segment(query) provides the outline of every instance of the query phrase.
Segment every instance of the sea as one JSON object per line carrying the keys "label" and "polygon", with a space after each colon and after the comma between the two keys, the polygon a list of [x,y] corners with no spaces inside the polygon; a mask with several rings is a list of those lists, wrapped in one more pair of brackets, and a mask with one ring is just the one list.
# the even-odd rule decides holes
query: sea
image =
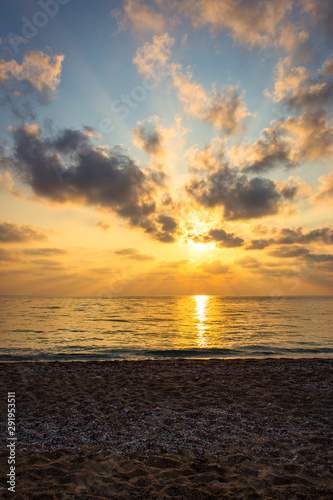
{"label": "sea", "polygon": [[170,358],[238,358],[286,357],[290,358],[311,357],[330,358],[333,354],[333,296],[249,297],[196,295],[192,296],[117,297],[52,297],[0,296],[1,331],[0,336],[0,361],[42,361],[159,359]]}

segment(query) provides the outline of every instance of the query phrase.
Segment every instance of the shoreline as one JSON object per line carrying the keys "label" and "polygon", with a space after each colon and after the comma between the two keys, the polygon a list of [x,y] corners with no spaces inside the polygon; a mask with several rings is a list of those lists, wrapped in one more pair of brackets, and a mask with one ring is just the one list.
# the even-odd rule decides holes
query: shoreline
{"label": "shoreline", "polygon": [[245,357],[247,356],[203,357],[198,357],[194,356],[188,357],[185,356],[181,357],[161,357],[124,358],[86,359],[47,359],[43,358],[15,360],[0,360],[0,368],[2,366],[18,364],[54,364],[58,363],[62,364],[73,363],[83,364],[90,363],[114,363],[129,362],[133,363],[148,362],[154,362],[161,363],[165,362],[190,361],[196,362],[213,361],[240,361],[244,362],[253,361],[280,361],[278,360],[285,361],[304,361],[327,360],[333,360],[332,352],[328,354],[324,353],[320,355],[316,354],[315,356],[283,356],[279,354],[273,355],[268,355]]}
{"label": "shoreline", "polygon": [[[333,426],[332,422],[333,358],[187,359],[157,360],[65,361],[0,363],[2,395],[15,390],[17,411],[17,499],[80,498],[86,499],[123,498],[197,498],[310,498],[314,500],[333,497]],[[1,422],[1,463],[8,454],[5,445],[6,428]],[[4,397],[1,403],[1,413],[5,412]],[[2,491],[4,498],[10,498],[10,492]],[[2,477],[0,487],[6,487]]]}

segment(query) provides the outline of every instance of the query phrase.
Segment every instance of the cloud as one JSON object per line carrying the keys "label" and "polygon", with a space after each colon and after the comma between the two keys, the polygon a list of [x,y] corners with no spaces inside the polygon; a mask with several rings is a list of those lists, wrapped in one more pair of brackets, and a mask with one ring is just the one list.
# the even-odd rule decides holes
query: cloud
{"label": "cloud", "polygon": [[13,59],[9,61],[0,60],[0,84],[5,90],[14,95],[26,94],[34,91],[47,100],[52,99],[59,83],[64,55],[60,54],[52,56],[48,55],[41,51],[30,51],[23,56],[22,64],[18,63]]}
{"label": "cloud", "polygon": [[146,229],[146,231],[154,236],[154,238],[166,243],[171,243],[177,240],[175,236],[178,232],[179,225],[174,217],[161,214],[157,217],[156,221],[153,225],[149,225]]}
{"label": "cloud", "polygon": [[69,252],[63,249],[53,248],[35,248],[33,249],[26,249],[22,250],[22,253],[28,255],[40,256],[61,255],[65,255]]}
{"label": "cloud", "polygon": [[243,129],[243,120],[251,115],[243,101],[244,91],[240,92],[237,87],[229,85],[224,87],[221,91],[213,90],[208,94],[202,85],[194,81],[192,73],[188,70],[187,73],[183,73],[181,65],[172,64],[171,67],[171,74],[173,79],[173,83],[178,92],[178,98],[183,103],[185,112],[221,129],[227,135],[234,134]]}
{"label": "cloud", "polygon": [[[0,188],[2,191],[7,192],[13,195],[14,196],[21,198],[23,197],[21,190],[15,189],[14,182],[10,173],[11,172],[5,171],[2,175],[0,172]],[[0,169],[1,167],[1,156],[0,158]]]}
{"label": "cloud", "polygon": [[269,127],[264,130],[262,135],[254,144],[240,148],[233,148],[231,152],[234,164],[243,168],[244,172],[258,173],[270,170],[275,167],[282,165],[288,169],[298,166],[303,159],[312,162],[322,159],[324,160],[333,158],[333,128],[328,119],[327,112],[323,109],[319,109],[315,111],[305,111],[298,117],[290,116],[286,119],[282,119],[274,123]]}
{"label": "cloud", "polygon": [[92,147],[85,132],[74,130],[64,130],[54,137],[42,139],[38,125],[24,125],[12,131],[15,145],[13,162],[15,170],[23,181],[30,186],[35,194],[58,204],[71,203],[95,206],[111,210],[134,226],[143,228],[145,231],[161,241],[174,241],[172,233],[176,227],[176,223],[169,216],[158,211],[156,203],[159,186],[158,182],[160,175],[154,176],[154,172],[141,170],[132,159],[123,153],[120,148],[115,148],[110,152],[101,151]]}
{"label": "cloud", "polygon": [[35,226],[30,225],[26,224],[15,224],[7,222],[0,222],[0,242],[5,243],[13,243],[20,242],[37,241],[46,240],[47,236],[46,232],[41,230],[36,229]]}
{"label": "cloud", "polygon": [[47,259],[34,259],[29,262],[32,264],[40,266],[44,269],[48,269],[52,270],[55,268],[61,268],[62,266],[61,262],[53,260]]}
{"label": "cloud", "polygon": [[154,256],[143,254],[138,250],[134,248],[127,248],[123,249],[116,250],[113,252],[117,255],[123,256],[129,259],[141,261],[148,260],[154,260],[155,258]]}
{"label": "cloud", "polygon": [[118,25],[120,30],[130,28],[132,32],[152,32],[159,33],[165,30],[165,21],[163,15],[157,12],[150,6],[145,4],[139,0],[125,0],[124,4],[123,11],[117,9],[112,12],[113,16],[118,19]]}
{"label": "cloud", "polygon": [[318,190],[314,197],[315,202],[329,202],[331,205],[333,202],[333,172],[331,172],[326,176],[321,176],[319,179],[319,183],[320,181],[321,185]]}
{"label": "cloud", "polygon": [[269,255],[280,258],[293,258],[307,255],[310,253],[308,249],[301,246],[293,246],[287,248],[283,247],[273,250],[269,252]]}
{"label": "cloud", "polygon": [[281,244],[286,244],[290,245],[295,244],[303,244],[318,243],[333,244],[333,229],[327,227],[314,229],[303,232],[303,228],[300,226],[295,229],[287,228],[282,228],[279,233],[275,239],[276,243]]}
{"label": "cloud", "polygon": [[228,273],[229,269],[229,265],[223,265],[220,260],[215,260],[211,262],[204,262],[197,266],[198,268],[202,269],[205,273],[212,274],[224,274]]}
{"label": "cloud", "polygon": [[244,240],[233,233],[229,233],[222,229],[211,229],[199,239],[199,241],[208,242],[212,241],[216,243],[218,248],[231,248],[240,247],[244,244]]}
{"label": "cloud", "polygon": [[294,145],[295,151],[294,156],[299,159],[305,159],[311,161],[315,161],[319,159],[329,159],[333,158],[333,126],[330,126],[325,110],[320,109],[316,111],[305,111],[299,118],[293,117],[288,117],[285,121],[281,122],[281,127],[289,133],[290,140]]}
{"label": "cloud", "polygon": [[310,254],[306,257],[308,261],[309,260],[314,260],[321,263],[324,262],[333,262],[333,255],[331,254]]}
{"label": "cloud", "polygon": [[15,252],[11,252],[7,250],[0,248],[0,261],[10,262],[14,262],[20,260],[19,256]]}
{"label": "cloud", "polygon": [[331,0],[302,0],[300,3],[305,12],[309,14],[314,22],[319,23],[324,27],[324,31],[328,39],[332,39],[333,37],[332,31],[333,21],[333,5]]}
{"label": "cloud", "polygon": [[[282,47],[288,51],[296,48],[307,39],[307,34],[303,27],[292,22],[291,17],[293,2],[289,0],[272,0],[268,1],[262,0],[209,0],[201,1],[185,0],[181,1],[175,0],[154,0],[156,4],[164,15],[164,19],[169,19],[175,16],[182,17],[190,20],[195,29],[207,26],[211,29],[213,35],[221,31],[225,32],[240,44],[248,48],[258,47],[262,48],[271,46]],[[136,2],[138,21],[138,28],[141,24],[140,21],[141,17],[146,18],[146,9],[150,9],[152,19],[156,18],[156,28],[161,29],[162,25],[161,19],[156,17],[156,11],[141,2]],[[126,13],[128,9],[126,1],[123,16],[128,19],[128,24],[132,26],[130,16]]]}
{"label": "cloud", "polygon": [[281,126],[274,126],[264,129],[262,136],[251,146],[243,148],[241,152],[241,158],[240,162],[243,166],[244,172],[251,172],[258,173],[270,170],[271,169],[282,164],[286,167],[289,168],[297,164],[298,160],[292,153],[292,145],[285,137],[285,132]]}
{"label": "cloud", "polygon": [[298,67],[290,68],[291,64],[291,57],[286,57],[285,59],[280,59],[276,67],[276,76],[274,92],[274,101],[277,102],[283,100],[289,93],[294,91],[304,82],[308,80],[312,73],[306,68],[302,66]]}
{"label": "cloud", "polygon": [[225,220],[247,220],[265,217],[279,213],[283,206],[285,201],[293,201],[297,194],[298,189],[296,185],[281,185],[267,178],[257,177],[251,179],[239,173],[238,169],[232,169],[226,165],[221,164],[219,168],[208,173],[204,179],[197,176],[193,176],[186,186],[187,192],[201,205],[207,208],[223,207]]}
{"label": "cloud", "polygon": [[312,74],[305,66],[291,67],[291,57],[281,59],[277,65],[276,73],[277,73],[274,92],[274,102],[282,101],[291,109],[319,110],[322,107],[332,107],[333,89],[333,58],[330,56],[316,74]]}
{"label": "cloud", "polygon": [[246,246],[246,249],[263,249],[272,245],[289,245],[312,244],[328,245],[333,244],[333,229],[327,227],[317,228],[309,230],[305,230],[300,226],[294,229],[292,228],[281,228],[279,231],[275,230],[271,232],[273,236],[268,238],[256,239],[251,240]]}
{"label": "cloud", "polygon": [[11,167],[24,183],[30,186],[35,195],[58,204],[68,203],[95,207],[111,211],[128,222],[131,226],[141,228],[152,237],[162,242],[170,243],[175,241],[178,234],[178,222],[169,212],[173,210],[172,204],[167,204],[165,195],[167,188],[163,183],[165,176],[161,171],[152,168],[140,169],[133,159],[126,155],[119,146],[108,150],[93,147],[90,142],[91,133],[86,130],[81,131],[68,129],[60,131],[55,136],[42,139],[39,126],[23,124],[16,129],[11,129],[14,140],[13,155],[10,159]]}
{"label": "cloud", "polygon": [[138,126],[133,129],[134,139],[134,143],[139,147],[149,154],[157,156],[163,156],[164,152],[163,145],[163,136],[159,130],[156,122],[147,121],[145,122],[139,122]]}
{"label": "cloud", "polygon": [[96,228],[97,227],[101,229],[106,232],[111,228],[111,225],[105,221],[102,220],[100,221],[96,224]]}
{"label": "cloud", "polygon": [[265,248],[274,243],[274,240],[272,239],[267,239],[261,238],[263,239],[254,239],[249,242],[246,246],[246,249],[249,250],[261,250]]}
{"label": "cloud", "polygon": [[221,129],[227,135],[234,134],[243,129],[243,120],[252,114],[247,109],[243,99],[244,91],[240,91],[237,86],[228,85],[220,90],[213,89],[211,92],[207,93],[203,86],[195,81],[189,67],[184,71],[182,65],[171,62],[171,48],[174,44],[175,40],[166,33],[160,36],[154,36],[152,44],[147,43],[142,47],[138,49],[133,61],[137,65],[139,73],[150,76],[158,71],[171,76],[174,88],[177,90],[177,94],[184,107],[185,112]]}
{"label": "cloud", "polygon": [[205,171],[212,171],[218,169],[221,164],[225,159],[225,139],[221,139],[220,137],[216,137],[207,144],[200,150],[199,148],[195,147],[190,148],[187,152],[188,159],[188,170],[193,173],[202,173]]}
{"label": "cloud", "polygon": [[137,65],[138,73],[149,76],[154,75],[158,72],[165,70],[169,62],[171,55],[171,47],[175,44],[175,39],[169,36],[167,32],[160,36],[154,35],[152,43],[147,42],[142,47],[138,48],[135,56],[133,59],[133,63]]}
{"label": "cloud", "polygon": [[258,260],[254,258],[247,256],[240,259],[235,262],[245,268],[250,269],[256,269],[260,267],[260,264]]}

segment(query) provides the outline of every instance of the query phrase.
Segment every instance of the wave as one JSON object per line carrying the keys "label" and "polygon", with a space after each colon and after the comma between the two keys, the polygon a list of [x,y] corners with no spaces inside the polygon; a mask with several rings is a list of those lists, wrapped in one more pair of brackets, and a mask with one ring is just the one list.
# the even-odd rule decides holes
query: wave
{"label": "wave", "polygon": [[37,361],[37,362],[48,361],[73,361],[104,360],[148,359],[161,359],[192,358],[203,359],[246,358],[275,357],[286,357],[290,358],[299,357],[313,357],[317,356],[326,357],[330,357],[333,353],[333,348],[302,348],[292,349],[267,346],[245,346],[239,349],[215,348],[168,349],[105,349],[92,352],[84,352],[77,346],[72,346],[77,350],[74,352],[60,352],[56,353],[52,352],[42,352],[31,354],[12,354],[6,353],[0,354],[0,362]]}

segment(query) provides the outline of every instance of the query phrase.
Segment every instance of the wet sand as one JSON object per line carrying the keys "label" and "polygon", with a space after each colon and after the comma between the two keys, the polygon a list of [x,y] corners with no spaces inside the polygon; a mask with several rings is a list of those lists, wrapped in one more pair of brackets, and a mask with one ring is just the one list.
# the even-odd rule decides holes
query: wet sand
{"label": "wet sand", "polygon": [[333,498],[333,359],[192,360],[141,361],[18,363],[0,363],[1,381],[1,470],[0,497],[15,498],[7,489],[6,482],[8,452],[6,437],[7,391],[16,391],[17,448],[16,453],[16,499],[176,499],[329,499]]}

